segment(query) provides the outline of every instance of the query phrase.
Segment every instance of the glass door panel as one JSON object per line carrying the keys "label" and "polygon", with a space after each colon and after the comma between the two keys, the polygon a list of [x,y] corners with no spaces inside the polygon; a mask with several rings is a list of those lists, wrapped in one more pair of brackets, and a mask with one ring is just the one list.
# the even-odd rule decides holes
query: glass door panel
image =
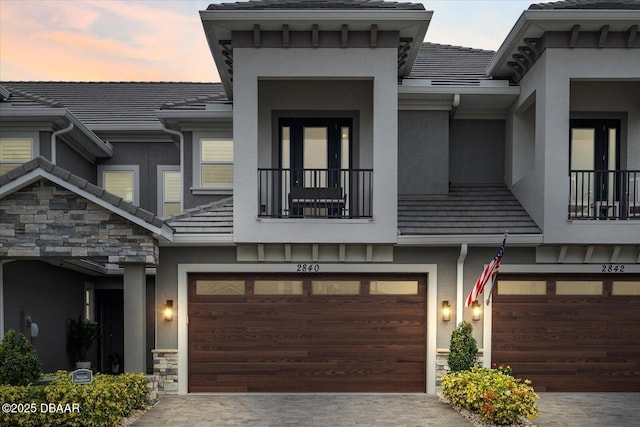
{"label": "glass door panel", "polygon": [[303,127],[303,169],[305,170],[304,187],[327,187],[328,149],[328,127]]}

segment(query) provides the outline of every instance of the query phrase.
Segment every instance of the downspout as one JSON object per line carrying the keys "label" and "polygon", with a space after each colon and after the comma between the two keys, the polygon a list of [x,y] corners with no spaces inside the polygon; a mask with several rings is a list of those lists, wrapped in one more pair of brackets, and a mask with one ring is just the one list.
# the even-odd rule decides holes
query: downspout
{"label": "downspout", "polygon": [[463,320],[463,305],[464,291],[463,287],[464,283],[464,264],[468,251],[468,245],[465,243],[461,245],[460,254],[457,263],[457,272],[456,276],[457,280],[456,301],[456,325],[460,324]]}
{"label": "downspout", "polygon": [[184,137],[183,133],[172,129],[167,128],[162,122],[161,124],[164,131],[179,138],[180,162],[180,189],[181,187],[180,196],[180,211],[184,210]]}
{"label": "downspout", "polygon": [[454,96],[452,104],[452,108],[450,112],[450,125],[453,120],[455,116],[457,110],[460,104],[460,98],[461,100],[460,94],[454,94]]}
{"label": "downspout", "polygon": [[51,138],[51,161],[54,165],[57,164],[57,136],[66,133],[70,131],[74,128],[74,126],[73,122],[70,122],[68,127],[59,130],[52,133]]}

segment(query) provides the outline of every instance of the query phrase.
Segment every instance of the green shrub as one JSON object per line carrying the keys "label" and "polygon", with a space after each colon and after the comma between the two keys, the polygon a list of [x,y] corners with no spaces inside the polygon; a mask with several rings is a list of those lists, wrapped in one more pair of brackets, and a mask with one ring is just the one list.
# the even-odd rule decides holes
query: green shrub
{"label": "green shrub", "polygon": [[34,347],[23,334],[19,334],[12,330],[8,330],[0,344],[0,384],[13,385],[18,386],[27,385],[35,381],[41,375],[41,365]]}
{"label": "green shrub", "polygon": [[[129,373],[116,376],[96,374],[91,384],[79,385],[73,384],[70,372],[58,371],[55,378],[50,384],[22,387],[0,386],[0,402],[12,404],[21,404],[28,403],[36,405],[22,413],[8,413],[4,412],[0,414],[0,425],[7,425],[25,427],[34,427],[44,425],[78,427],[89,427],[116,426],[136,409],[144,407],[147,388],[146,375]],[[48,404],[56,404],[56,410],[52,411],[48,409]],[[59,412],[59,408],[68,409]]]}
{"label": "green shrub", "polygon": [[473,367],[470,371],[449,372],[442,378],[442,395],[454,405],[462,407],[479,414],[484,421],[501,425],[518,424],[524,416],[529,419],[535,418],[538,412],[536,401],[538,397],[529,381],[515,378],[500,371],[477,367]]}
{"label": "green shrub", "polygon": [[450,343],[450,353],[448,357],[448,363],[450,370],[454,372],[468,370],[476,364],[476,360],[478,350],[477,343],[472,334],[472,327],[470,323],[463,321],[458,326],[452,333]]}

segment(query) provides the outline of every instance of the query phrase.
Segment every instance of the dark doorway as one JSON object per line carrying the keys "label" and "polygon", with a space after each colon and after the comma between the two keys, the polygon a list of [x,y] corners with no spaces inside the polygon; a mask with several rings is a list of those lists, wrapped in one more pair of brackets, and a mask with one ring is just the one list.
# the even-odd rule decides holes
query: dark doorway
{"label": "dark doorway", "polygon": [[119,289],[98,289],[96,292],[96,318],[101,328],[101,338],[98,344],[99,368],[100,372],[115,373],[111,363],[114,355],[120,355],[119,369],[121,373],[123,368],[122,357],[124,353],[124,333],[123,290]]}

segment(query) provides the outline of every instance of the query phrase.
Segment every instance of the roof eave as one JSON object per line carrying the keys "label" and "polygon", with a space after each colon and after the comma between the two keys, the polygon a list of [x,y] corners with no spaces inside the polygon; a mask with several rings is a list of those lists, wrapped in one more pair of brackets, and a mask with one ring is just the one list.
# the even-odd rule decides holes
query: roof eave
{"label": "roof eave", "polygon": [[60,119],[73,124],[75,129],[91,141],[93,148],[89,148],[90,153],[97,157],[113,157],[113,146],[108,142],[103,140],[99,137],[66,108],[41,108],[37,107],[31,108],[19,108],[11,107],[9,108],[2,108],[2,114],[0,114],[0,122],[14,120],[20,121],[33,120],[34,118],[54,121]]}
{"label": "roof eave", "polygon": [[495,76],[499,67],[510,60],[511,55],[518,45],[526,36],[528,30],[534,25],[539,25],[547,23],[567,23],[567,29],[579,22],[599,21],[616,22],[627,22],[631,23],[640,21],[640,10],[607,10],[591,9],[587,10],[571,9],[560,10],[556,9],[547,9],[545,10],[525,10],[521,15],[486,68],[487,75],[491,76]]}
{"label": "roof eave", "polygon": [[231,30],[252,30],[254,25],[260,25],[263,30],[275,29],[280,30],[285,23],[293,31],[298,26],[310,28],[312,24],[318,24],[322,27],[330,26],[337,29],[343,24],[349,24],[351,29],[368,29],[373,24],[377,24],[379,31],[396,30],[400,32],[400,37],[408,37],[412,39],[412,44],[405,63],[402,67],[402,75],[408,75],[418,55],[420,47],[426,34],[433,12],[425,10],[361,10],[301,9],[297,10],[208,10],[200,11],[200,16],[207,41],[228,99],[233,100],[233,86],[218,41],[230,39]]}
{"label": "roof eave", "polygon": [[[474,246],[490,246],[500,244],[504,238],[504,234],[452,234],[450,235],[404,235],[398,236],[397,240],[398,246],[458,246],[462,244],[466,244]],[[525,247],[528,246],[537,246],[543,244],[543,233],[538,234],[509,234],[509,245]]]}

